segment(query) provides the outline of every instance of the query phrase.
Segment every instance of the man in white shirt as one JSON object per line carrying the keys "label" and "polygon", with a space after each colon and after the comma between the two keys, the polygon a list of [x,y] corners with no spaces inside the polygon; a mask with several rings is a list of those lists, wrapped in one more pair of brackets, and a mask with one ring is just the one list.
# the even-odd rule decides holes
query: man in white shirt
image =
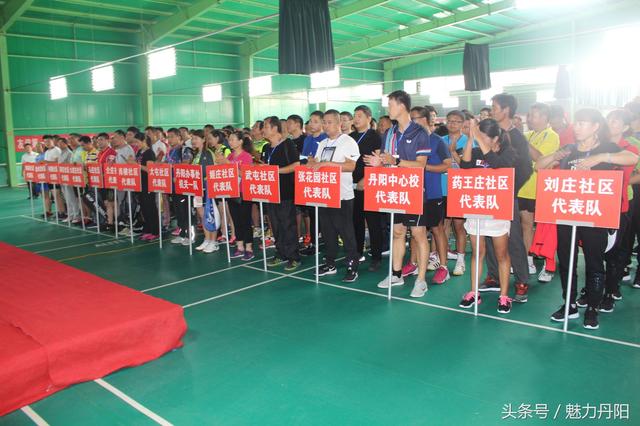
{"label": "man in white shirt", "polygon": [[[46,150],[44,154],[44,162],[49,163],[58,163],[61,155],[61,150],[56,146],[56,142],[57,136],[45,135],[44,138],[44,142]],[[51,201],[51,190],[57,191],[56,198],[60,200],[59,185],[50,185],[47,185],[49,189],[45,189],[44,194],[46,213],[47,216],[51,215],[50,211],[52,202]]]}
{"label": "man in white shirt", "polygon": [[[117,130],[113,133],[111,145],[116,152],[115,164],[123,164],[128,163],[130,159],[135,158],[135,153],[132,147],[128,145],[125,139],[126,135],[122,130]],[[121,222],[125,222],[128,217],[128,209],[124,208],[125,191],[117,191],[116,208],[119,208],[118,213],[118,217],[121,218]],[[133,201],[134,196],[132,198],[132,211],[135,211],[137,207]],[[127,232],[123,232],[123,234],[127,234]]]}
{"label": "man in white shirt", "polygon": [[[21,162],[24,166],[25,163],[34,163],[36,159],[38,154],[33,150],[33,146],[28,142],[23,145],[24,152],[21,158]],[[28,187],[30,191],[29,198],[37,198],[37,194],[34,189],[35,185],[30,184]]]}
{"label": "man in white shirt", "polygon": [[326,263],[320,266],[319,271],[320,276],[336,274],[337,270],[335,263],[338,249],[338,236],[342,236],[347,265],[347,272],[342,282],[353,282],[357,279],[359,259],[353,222],[354,191],[352,174],[360,154],[357,142],[347,134],[341,133],[340,113],[335,110],[329,110],[324,113],[323,126],[327,138],[319,144],[315,157],[310,157],[307,164],[311,168],[318,169],[324,166],[336,166],[341,168],[340,189],[341,206],[337,209],[333,208],[319,208],[319,215],[320,225],[324,239]]}

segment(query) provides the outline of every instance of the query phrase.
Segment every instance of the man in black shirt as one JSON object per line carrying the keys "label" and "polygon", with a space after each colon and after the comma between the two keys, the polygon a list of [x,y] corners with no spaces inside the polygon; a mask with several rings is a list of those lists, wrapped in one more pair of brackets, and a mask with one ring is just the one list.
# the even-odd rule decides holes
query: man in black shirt
{"label": "man in black shirt", "polygon": [[365,220],[369,230],[372,261],[369,267],[369,271],[378,271],[382,258],[383,231],[381,218],[383,213],[364,211],[364,194],[363,185],[365,164],[362,158],[366,155],[370,155],[375,152],[379,154],[381,143],[381,136],[370,127],[372,113],[369,107],[365,105],[361,105],[355,108],[353,123],[356,130],[349,135],[358,143],[360,155],[353,172],[354,196],[354,204],[353,217],[358,254],[362,260],[363,256],[365,235]]}
{"label": "man in black shirt", "polygon": [[[520,189],[529,178],[533,171],[528,142],[520,131],[514,126],[513,121],[517,107],[517,102],[514,96],[504,93],[496,95],[492,98],[492,116],[499,124],[503,131],[507,132],[508,139],[516,154],[515,168],[514,213],[509,236],[509,254],[511,258],[511,263],[516,282],[515,286],[516,290],[514,301],[521,303],[527,302],[529,272],[527,255],[529,248],[525,247],[524,243],[517,199],[516,195]],[[479,287],[479,291],[499,291],[499,286],[495,278],[499,276],[498,271],[498,265],[492,244],[486,244],[486,260],[488,271],[486,279]]]}
{"label": "man in black shirt", "polygon": [[304,145],[304,141],[306,136],[303,132],[303,122],[302,118],[298,115],[290,115],[287,119],[287,128],[289,133],[289,137],[294,143],[299,153],[301,153]]}
{"label": "man in black shirt", "polygon": [[296,211],[294,203],[294,168],[299,165],[299,153],[292,139],[285,139],[282,133],[282,124],[278,117],[274,116],[264,119],[264,136],[269,142],[263,150],[262,163],[279,166],[280,204],[268,204],[267,210],[275,239],[276,249],[276,255],[269,261],[268,266],[276,266],[286,261],[285,271],[292,271],[298,268],[300,264],[300,256],[298,252],[298,246],[296,228]]}

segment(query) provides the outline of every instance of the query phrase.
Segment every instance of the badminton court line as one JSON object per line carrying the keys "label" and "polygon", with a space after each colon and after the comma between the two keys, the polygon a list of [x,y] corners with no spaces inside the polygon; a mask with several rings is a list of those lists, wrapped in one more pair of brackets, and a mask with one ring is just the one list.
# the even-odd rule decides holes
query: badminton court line
{"label": "badminton court line", "polygon": [[[90,236],[89,234],[84,234],[80,235],[77,235],[69,237],[59,238],[47,240],[35,241],[33,242],[16,245],[16,247],[20,248],[25,247],[36,245],[49,243],[67,240],[79,238],[82,238]],[[108,235],[104,235],[105,237],[109,237]]]}
{"label": "badminton court line", "polygon": [[50,219],[46,221],[42,219],[38,218],[36,218],[26,215],[21,215],[21,217],[35,221],[58,226],[62,227],[66,229],[79,231],[91,234],[98,235],[100,235],[95,231],[91,231],[87,229],[83,229],[82,227],[70,227],[67,225],[61,223],[57,223],[56,224],[55,219]]}
{"label": "badminton court line", "polygon": [[47,422],[39,415],[28,405],[21,408],[21,411],[35,423],[36,425],[41,426],[49,426],[49,423]]}
{"label": "badminton court line", "polygon": [[120,390],[107,382],[103,379],[97,379],[93,381],[122,400],[135,409],[160,425],[165,426],[172,426],[172,423],[171,423],[157,414],[147,408]]}

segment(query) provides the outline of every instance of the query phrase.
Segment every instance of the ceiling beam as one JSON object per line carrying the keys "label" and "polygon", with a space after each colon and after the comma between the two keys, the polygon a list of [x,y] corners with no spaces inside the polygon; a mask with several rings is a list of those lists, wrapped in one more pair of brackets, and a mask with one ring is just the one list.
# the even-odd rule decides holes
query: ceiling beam
{"label": "ceiling beam", "polygon": [[[376,6],[382,5],[388,2],[390,0],[359,0],[342,7],[330,7],[330,17],[331,21],[337,20],[363,11]],[[242,55],[253,55],[259,52],[274,46],[278,44],[279,38],[279,32],[272,32],[242,46],[241,51]]]}
{"label": "ceiling beam", "polygon": [[510,10],[515,7],[515,0],[505,0],[489,5],[485,5],[469,11],[455,13],[450,16],[440,19],[435,19],[431,21],[401,29],[363,38],[355,42],[334,48],[336,60],[348,57],[356,53],[389,43],[395,41],[401,40],[402,38],[447,27],[454,26],[458,24],[492,14]]}
{"label": "ceiling beam", "polygon": [[0,33],[6,33],[8,30],[16,20],[18,18],[30,7],[34,0],[10,0],[4,4],[0,10]]}
{"label": "ceiling beam", "polygon": [[199,0],[189,6],[179,8],[177,13],[162,19],[153,24],[144,26],[144,31],[147,42],[150,45],[156,43],[162,38],[170,34],[184,25],[195,19],[206,12],[219,5],[224,0]]}
{"label": "ceiling beam", "polygon": [[141,25],[145,22],[140,19],[125,18],[102,14],[95,14],[64,9],[59,9],[37,6],[30,6],[29,12],[41,13],[49,15],[53,15],[60,16],[64,19],[70,16],[75,17],[79,17],[92,20],[93,21],[101,21],[123,23]]}
{"label": "ceiling beam", "polygon": [[155,10],[151,8],[141,8],[121,5],[108,2],[99,2],[88,0],[58,0],[56,2],[82,6],[93,10],[93,11],[101,9],[130,13],[139,15],[143,14],[152,16],[156,15],[159,16],[168,16],[173,15],[174,11],[165,11]]}

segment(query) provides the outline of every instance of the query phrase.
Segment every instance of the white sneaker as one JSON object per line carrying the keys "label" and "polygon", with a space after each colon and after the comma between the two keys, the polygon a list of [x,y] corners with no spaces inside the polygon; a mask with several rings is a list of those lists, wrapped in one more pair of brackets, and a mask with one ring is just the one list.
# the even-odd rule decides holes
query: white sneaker
{"label": "white sneaker", "polygon": [[201,244],[196,247],[195,246],[195,250],[200,251],[202,251],[209,245],[210,241],[205,239]]}
{"label": "white sneaker", "polygon": [[538,276],[538,281],[541,282],[547,283],[553,280],[554,276],[554,273],[550,272],[545,269],[542,269]]}
{"label": "white sneaker", "polygon": [[261,228],[254,228],[253,233],[254,238],[261,238],[262,236],[262,232]]}
{"label": "white sneaker", "polygon": [[182,244],[184,238],[179,236],[177,236],[170,241],[170,242],[174,244]]}
{"label": "white sneaker", "polygon": [[428,288],[426,281],[416,280],[412,291],[410,295],[411,297],[418,298],[423,297],[426,292],[427,292]]}
{"label": "white sneaker", "polygon": [[450,249],[447,254],[448,261],[449,260],[457,260],[458,258],[458,253],[454,251],[450,251]]}
{"label": "white sneaker", "polygon": [[[391,286],[399,286],[404,284],[404,282],[403,278],[398,278],[397,276],[393,275],[391,277]],[[377,287],[380,288],[384,289],[389,288],[389,279],[390,278],[386,277],[382,281],[378,283]]]}
{"label": "white sneaker", "polygon": [[464,257],[458,257],[456,261],[456,264],[453,271],[453,275],[455,276],[459,276],[464,275],[466,268],[465,260]]}
{"label": "white sneaker", "polygon": [[434,252],[431,252],[429,256],[429,262],[427,268],[428,271],[434,271],[440,267],[440,263],[438,254]]}
{"label": "white sneaker", "polygon": [[186,236],[181,243],[184,246],[189,246],[189,245],[194,243],[195,242],[195,238],[194,237],[190,238],[186,238]]}
{"label": "white sneaker", "polygon": [[203,253],[211,253],[219,250],[219,246],[217,242],[215,241],[210,241],[207,245],[203,250]]}
{"label": "white sneaker", "polygon": [[528,256],[528,264],[529,274],[532,275],[536,274],[537,272],[536,266],[535,265],[533,261],[533,257],[532,256]]}
{"label": "white sneaker", "polygon": [[125,236],[129,236],[131,235],[131,231],[129,227],[125,228],[121,231],[120,230],[120,235]]}

